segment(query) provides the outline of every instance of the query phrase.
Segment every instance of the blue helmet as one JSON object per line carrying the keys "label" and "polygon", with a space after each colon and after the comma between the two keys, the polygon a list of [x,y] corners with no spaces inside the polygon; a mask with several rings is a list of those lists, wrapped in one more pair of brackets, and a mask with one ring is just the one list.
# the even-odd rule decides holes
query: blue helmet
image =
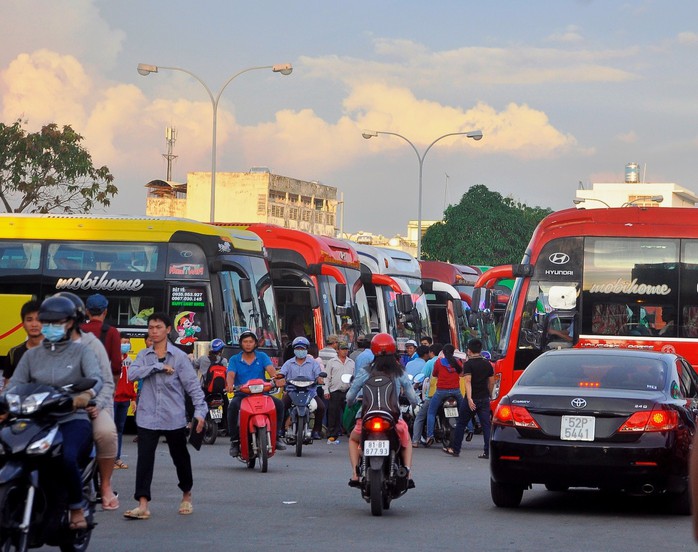
{"label": "blue helmet", "polygon": [[221,339],[217,338],[212,340],[210,346],[210,350],[214,352],[220,352],[224,348],[225,344]]}
{"label": "blue helmet", "polygon": [[489,351],[484,350],[482,351],[481,352],[481,356],[487,360],[491,360],[491,355]]}
{"label": "blue helmet", "polygon": [[302,336],[298,336],[293,340],[292,344],[292,348],[294,349],[298,347],[302,347],[306,349],[308,349],[310,344],[307,338],[306,338]]}

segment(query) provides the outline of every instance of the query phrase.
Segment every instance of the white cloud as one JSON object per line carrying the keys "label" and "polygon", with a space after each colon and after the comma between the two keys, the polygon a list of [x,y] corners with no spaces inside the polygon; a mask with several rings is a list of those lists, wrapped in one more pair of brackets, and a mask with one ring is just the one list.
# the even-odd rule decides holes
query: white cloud
{"label": "white cloud", "polygon": [[638,138],[637,134],[633,131],[627,131],[629,132],[619,134],[615,137],[620,141],[626,143],[632,144],[638,142]]}
{"label": "white cloud", "polygon": [[698,44],[698,33],[692,32],[680,32],[677,36],[678,42],[683,45],[689,45]]}
{"label": "white cloud", "polygon": [[547,39],[552,42],[571,43],[576,43],[582,41],[583,37],[578,26],[574,25],[568,25],[564,31],[551,34]]}

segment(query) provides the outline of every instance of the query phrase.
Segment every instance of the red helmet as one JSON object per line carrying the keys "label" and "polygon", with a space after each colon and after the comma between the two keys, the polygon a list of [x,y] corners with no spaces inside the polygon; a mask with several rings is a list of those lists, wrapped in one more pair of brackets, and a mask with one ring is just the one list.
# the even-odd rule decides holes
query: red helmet
{"label": "red helmet", "polygon": [[375,356],[386,355],[395,355],[397,350],[395,341],[392,336],[386,333],[378,333],[371,341],[371,345],[370,347],[372,352]]}

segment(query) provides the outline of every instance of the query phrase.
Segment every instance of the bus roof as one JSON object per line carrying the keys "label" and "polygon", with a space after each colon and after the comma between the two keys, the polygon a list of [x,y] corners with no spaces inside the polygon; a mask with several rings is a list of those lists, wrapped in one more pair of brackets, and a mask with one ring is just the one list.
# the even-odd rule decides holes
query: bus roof
{"label": "bus roof", "polygon": [[473,285],[481,272],[477,269],[468,265],[457,265],[441,261],[420,261],[421,271],[423,279],[440,281],[452,285]]}
{"label": "bus roof", "polygon": [[91,215],[0,213],[0,234],[5,239],[38,239],[107,241],[134,242],[168,242],[176,232],[188,232],[210,236],[218,236],[231,243],[236,250],[255,252],[262,252],[262,242],[256,234],[244,230],[230,228],[220,229],[205,223],[183,218],[112,215]]}
{"label": "bus roof", "polygon": [[383,247],[376,247],[380,250],[385,253],[388,264],[387,269],[385,273],[392,276],[411,277],[421,280],[421,268],[418,260],[410,254],[400,250]]}
{"label": "bus roof", "polygon": [[341,240],[324,236],[314,235],[300,230],[284,228],[277,225],[258,223],[225,223],[217,222],[216,226],[243,228],[252,231],[262,239],[269,253],[271,264],[293,264],[302,266],[306,269],[312,265],[329,264],[350,267],[358,270],[360,266],[358,255],[352,246]]}

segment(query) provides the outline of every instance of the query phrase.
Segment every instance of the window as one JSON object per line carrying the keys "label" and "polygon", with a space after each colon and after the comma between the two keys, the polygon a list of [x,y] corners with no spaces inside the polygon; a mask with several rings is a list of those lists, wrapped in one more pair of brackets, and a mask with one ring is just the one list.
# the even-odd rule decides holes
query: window
{"label": "window", "polygon": [[6,241],[0,243],[0,269],[11,269],[34,270],[38,269],[40,264],[41,244],[37,243],[12,242]]}
{"label": "window", "polygon": [[267,203],[265,194],[258,194],[257,214],[260,215],[265,215],[266,213],[266,209]]}
{"label": "window", "polygon": [[284,218],[284,215],[285,209],[283,205],[271,205],[271,216],[274,217],[280,218]]}
{"label": "window", "polygon": [[125,244],[120,244],[100,242],[91,242],[69,243],[49,243],[47,252],[48,260],[48,270],[63,271],[77,271],[90,270],[116,272],[156,272],[158,268],[158,262],[160,249],[157,245],[137,243]]}

